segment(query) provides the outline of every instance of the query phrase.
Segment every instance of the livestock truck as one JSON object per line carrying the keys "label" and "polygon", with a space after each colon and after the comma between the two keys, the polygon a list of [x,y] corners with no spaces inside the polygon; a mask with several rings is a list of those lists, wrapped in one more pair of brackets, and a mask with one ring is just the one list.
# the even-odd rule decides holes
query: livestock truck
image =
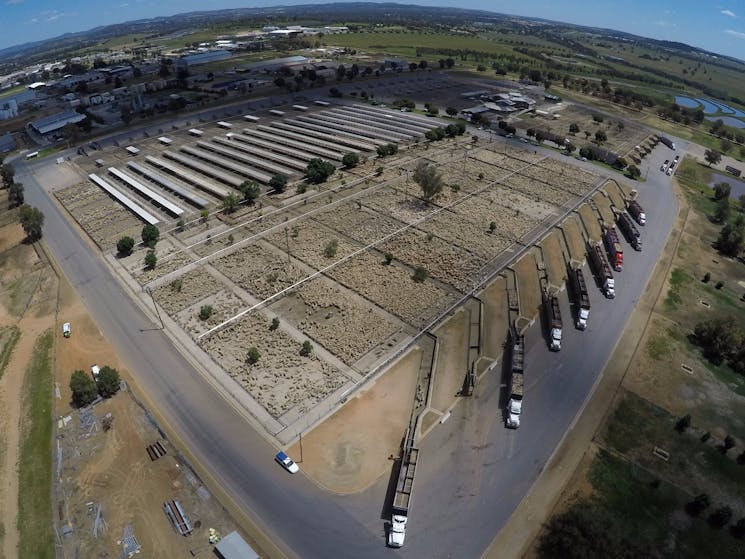
{"label": "livestock truck", "polygon": [[523,378],[525,349],[523,336],[516,333],[510,333],[513,341],[511,355],[510,388],[510,398],[508,404],[506,418],[506,427],[516,429],[520,426],[520,420],[523,396],[524,384],[524,376]]}
{"label": "livestock truck", "polygon": [[560,351],[562,338],[562,320],[560,311],[558,298],[555,294],[551,295],[546,289],[543,293],[543,304],[546,315],[546,321],[548,326],[549,338],[549,348],[553,351]]}
{"label": "livestock truck", "polygon": [[627,213],[622,211],[617,214],[617,222],[622,232],[628,241],[635,250],[640,251],[642,250],[642,242],[639,231],[631,218]]}
{"label": "livestock truck", "polygon": [[404,545],[406,527],[408,519],[408,512],[410,507],[414,480],[418,459],[419,449],[414,447],[408,433],[401,458],[399,474],[393,502],[391,524],[388,534],[387,543],[389,547],[400,548]]}
{"label": "livestock truck", "polygon": [[576,320],[575,324],[577,329],[581,330],[585,330],[587,326],[587,321],[589,317],[590,305],[589,295],[585,279],[581,267],[570,263],[568,267],[569,277],[569,285],[574,301],[576,309]]}
{"label": "livestock truck", "polygon": [[615,271],[622,271],[623,267],[623,249],[619,241],[615,227],[606,225],[604,228],[603,238],[608,254],[609,262]]}
{"label": "livestock truck", "polygon": [[590,241],[588,244],[588,255],[594,271],[598,278],[601,287],[607,299],[615,297],[615,282],[613,274],[609,265],[603,253],[600,243],[597,241]]}
{"label": "livestock truck", "polygon": [[676,146],[674,142],[669,138],[662,136],[664,137],[660,137],[660,141],[665,145],[671,149],[676,151]]}
{"label": "livestock truck", "polygon": [[627,207],[629,213],[639,225],[644,226],[646,222],[646,216],[644,211],[640,204],[636,200],[632,200],[632,201],[628,203],[628,209]]}

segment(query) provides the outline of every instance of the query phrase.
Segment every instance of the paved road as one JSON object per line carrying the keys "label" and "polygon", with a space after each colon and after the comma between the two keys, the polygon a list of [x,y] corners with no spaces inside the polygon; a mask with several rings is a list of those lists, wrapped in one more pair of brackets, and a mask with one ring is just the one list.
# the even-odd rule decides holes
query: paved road
{"label": "paved road", "polygon": [[[567,329],[563,352],[550,355],[537,327],[528,333],[527,392],[523,424],[518,431],[506,431],[498,418],[499,380],[496,374],[478,388],[477,397],[463,402],[447,423],[436,428],[422,445],[422,458],[407,544],[398,554],[405,557],[468,558],[480,555],[530,487],[570,423],[605,363],[639,293],[647,281],[678,209],[666,178],[652,169],[647,183],[640,187],[642,203],[648,208],[648,224],[643,230],[645,246],[641,254],[628,249],[626,269],[619,276],[616,300],[607,302],[594,289],[589,330],[583,333]],[[129,300],[95,251],[81,239],[21,162],[17,166],[17,179],[25,185],[27,202],[41,209],[46,217],[44,229],[46,242],[107,339],[111,341],[140,386],[199,461],[275,541],[282,542],[287,553],[304,559],[338,557],[378,558],[387,552],[384,548],[383,509],[388,480],[384,478],[364,493],[346,498],[325,494],[301,475],[289,476],[272,462],[274,449],[236,414],[191,367],[159,330],[149,330],[153,325]],[[566,299],[562,297],[564,315],[570,317]],[[663,146],[652,156],[664,160]]]}

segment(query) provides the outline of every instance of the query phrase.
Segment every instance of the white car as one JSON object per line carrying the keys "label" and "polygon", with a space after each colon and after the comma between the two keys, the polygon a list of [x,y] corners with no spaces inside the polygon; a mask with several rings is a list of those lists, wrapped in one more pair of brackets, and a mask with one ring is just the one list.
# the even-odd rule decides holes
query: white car
{"label": "white car", "polygon": [[275,460],[286,469],[289,473],[293,474],[298,473],[299,469],[298,465],[283,452],[279,451],[275,457]]}

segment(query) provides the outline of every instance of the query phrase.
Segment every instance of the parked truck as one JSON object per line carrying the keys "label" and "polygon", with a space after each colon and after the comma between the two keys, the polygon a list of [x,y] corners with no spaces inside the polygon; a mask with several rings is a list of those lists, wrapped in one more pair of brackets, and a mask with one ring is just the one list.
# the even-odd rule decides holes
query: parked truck
{"label": "parked truck", "polygon": [[615,297],[615,280],[611,268],[606,259],[603,253],[601,245],[598,241],[590,241],[588,244],[588,253],[593,269],[599,280],[600,285],[607,299]]}
{"label": "parked truck", "polygon": [[661,142],[668,147],[673,150],[676,150],[676,146],[674,142],[669,138],[663,136],[659,138]]}
{"label": "parked truck", "polygon": [[589,295],[583,272],[579,265],[570,263],[568,267],[569,277],[569,286],[574,302],[576,310],[576,320],[575,324],[577,329],[581,330],[585,330],[587,326],[587,321],[589,317],[590,305]]}
{"label": "parked truck", "polygon": [[389,547],[398,548],[403,546],[405,538],[405,532],[408,519],[408,512],[410,507],[414,480],[418,459],[419,449],[413,446],[413,438],[410,431],[406,437],[402,454],[398,479],[392,509],[391,525],[388,534],[387,542]]}
{"label": "parked truck", "polygon": [[523,336],[513,332],[511,334],[512,340],[510,382],[510,398],[507,409],[506,418],[506,427],[516,429],[520,426],[520,420],[523,396],[524,384],[524,376],[523,378],[525,349]]}
{"label": "parked truck", "polygon": [[617,222],[621,230],[625,237],[634,249],[638,251],[642,251],[642,242],[639,231],[630,216],[625,212],[622,211],[617,214]]}
{"label": "parked truck", "polygon": [[546,321],[548,326],[549,336],[549,348],[553,351],[560,351],[562,338],[562,320],[559,305],[558,297],[554,294],[553,295],[544,289],[543,296],[543,304],[546,315]]}
{"label": "parked truck", "polygon": [[622,271],[623,267],[623,249],[619,241],[615,227],[611,225],[605,225],[604,228],[603,238],[608,254],[609,262],[615,271]]}
{"label": "parked truck", "polygon": [[644,211],[640,204],[636,200],[632,200],[632,201],[628,203],[628,211],[629,213],[639,225],[644,226],[646,222],[646,216]]}

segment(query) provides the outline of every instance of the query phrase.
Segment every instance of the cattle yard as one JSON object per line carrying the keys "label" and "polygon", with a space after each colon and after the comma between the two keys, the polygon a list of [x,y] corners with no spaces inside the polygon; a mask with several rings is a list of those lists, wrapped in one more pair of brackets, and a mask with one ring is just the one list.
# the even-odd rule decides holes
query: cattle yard
{"label": "cattle yard", "polygon": [[[368,105],[326,105],[279,114],[257,114],[220,123],[193,122],[186,129],[164,131],[160,138],[142,138],[77,157],[72,163],[81,180],[54,192],[59,201],[105,253],[114,256],[116,241],[125,234],[137,239],[150,214],[160,231],[155,268],[144,267],[145,248],[139,244],[131,255],[111,259],[118,271],[152,295],[169,325],[180,329],[193,343],[193,353],[212,370],[221,370],[253,400],[252,412],[269,433],[292,432],[291,426],[312,412],[317,421],[411,346],[411,342],[457,308],[527,246],[537,242],[604,181],[599,175],[571,164],[569,159],[548,157],[529,149],[466,135],[435,142],[424,141],[424,132],[448,122]],[[562,237],[555,230],[542,248],[574,255],[598,225],[584,223],[622,193],[609,185],[569,221]],[[265,185],[275,173],[289,178],[288,190],[280,194],[262,194],[255,204],[241,203],[232,214],[222,211],[222,198],[230,193],[243,198],[236,188],[247,179]],[[300,183],[306,161],[319,156],[339,166],[344,153],[358,153],[361,163],[352,169],[340,168],[322,185]],[[437,167],[445,185],[439,196],[427,202],[412,175],[420,160]],[[397,155],[376,158],[376,147],[392,142],[400,146]],[[528,251],[531,263],[517,266],[533,279],[536,256]],[[544,256],[551,269],[562,256]],[[558,280],[564,272],[552,269],[552,278]],[[130,199],[124,202],[109,187]]]}

